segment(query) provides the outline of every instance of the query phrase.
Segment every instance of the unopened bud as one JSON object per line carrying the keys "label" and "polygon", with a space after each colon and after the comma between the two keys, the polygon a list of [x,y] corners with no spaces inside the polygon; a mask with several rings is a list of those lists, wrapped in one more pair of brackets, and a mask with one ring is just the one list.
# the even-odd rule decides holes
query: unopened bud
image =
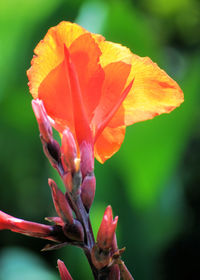
{"label": "unopened bud", "polygon": [[83,182],[81,188],[81,197],[83,204],[88,212],[93,202],[95,194],[96,184],[96,179],[94,175],[87,175],[83,180]]}
{"label": "unopened bud", "polygon": [[94,154],[93,147],[90,142],[83,141],[80,146],[80,152],[81,160],[80,167],[83,179],[86,175],[87,175],[93,172],[94,168]]}
{"label": "unopened bud", "polygon": [[62,261],[58,259],[57,263],[58,265],[59,272],[60,274],[61,280],[72,280],[72,278],[65,265],[63,261],[62,263]]}
{"label": "unopened bud", "polygon": [[108,206],[105,211],[102,222],[99,229],[97,236],[97,243],[98,247],[104,250],[112,249],[113,242],[115,237],[115,231],[117,226],[118,218],[119,217],[115,217],[114,221],[113,219],[112,210],[111,206]]}
{"label": "unopened bud", "polygon": [[53,200],[56,211],[59,216],[63,221],[64,223],[73,224],[73,217],[71,208],[65,196],[62,192],[63,191],[59,190],[55,182],[51,179],[49,179],[48,182],[51,189],[52,193]]}
{"label": "unopened bud", "polygon": [[47,143],[51,142],[52,138],[52,128],[49,121],[46,111],[43,104],[42,100],[37,99],[32,101],[32,106],[35,116],[37,120],[41,136],[43,140]]}
{"label": "unopened bud", "polygon": [[43,149],[45,154],[54,168],[57,168],[60,161],[60,157],[61,155],[60,150],[60,146],[58,142],[56,140],[52,139],[52,141],[48,143],[44,143],[42,140],[43,144]]}
{"label": "unopened bud", "polygon": [[65,172],[75,170],[75,160],[77,157],[77,149],[75,140],[73,135],[69,129],[65,129],[63,132],[62,137],[61,155],[61,159],[63,167]]}
{"label": "unopened bud", "polygon": [[0,212],[0,230],[8,230],[29,236],[45,239],[51,240],[56,242],[61,241],[59,235],[57,235],[54,229],[54,226],[51,226],[37,223],[20,219],[16,218],[5,213],[1,211]]}
{"label": "unopened bud", "polygon": [[70,239],[76,241],[83,241],[84,239],[84,231],[82,225],[78,220],[74,219],[74,223],[72,224],[65,224],[63,228],[63,231],[66,236]]}

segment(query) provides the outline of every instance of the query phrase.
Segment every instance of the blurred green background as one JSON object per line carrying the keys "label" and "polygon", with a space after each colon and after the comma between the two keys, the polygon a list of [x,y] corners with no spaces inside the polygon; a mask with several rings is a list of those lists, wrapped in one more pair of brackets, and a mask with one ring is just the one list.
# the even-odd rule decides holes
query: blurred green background
{"label": "blurred green background", "polygon": [[[127,246],[123,259],[136,280],[171,280],[197,279],[200,274],[200,134],[199,126],[200,116],[200,2],[196,0],[121,0],[116,1],[56,0],[1,0],[0,5],[0,165],[1,190],[0,201],[0,209],[14,216],[42,223],[44,217],[55,215],[47,182],[48,177],[54,178],[62,187],[58,177],[43,154],[36,122],[30,105],[31,97],[28,92],[26,71],[29,67],[34,48],[50,27],[64,20],[77,22],[90,31],[103,34],[107,40],[121,43],[127,46],[135,53],[141,56],[149,56],[179,83],[185,94],[185,103],[169,115],[162,115],[152,120],[137,124],[127,129],[126,138],[119,152],[102,166],[96,162],[97,191],[91,214],[95,233],[96,233],[106,206],[111,203],[115,215],[120,215],[117,232],[119,247]],[[0,234],[0,280],[41,280],[59,279],[56,267],[57,258],[64,260],[74,279],[93,279],[83,253],[78,249],[69,247],[46,253],[39,252],[47,242],[23,236],[3,230]]]}

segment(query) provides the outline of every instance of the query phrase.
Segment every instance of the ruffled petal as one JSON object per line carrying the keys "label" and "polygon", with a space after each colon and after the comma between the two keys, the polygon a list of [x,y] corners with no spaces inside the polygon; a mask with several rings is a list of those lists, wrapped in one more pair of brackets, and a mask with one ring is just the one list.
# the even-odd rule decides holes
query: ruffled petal
{"label": "ruffled petal", "polygon": [[136,122],[141,121],[152,118],[157,115],[170,112],[182,103],[184,99],[182,91],[176,82],[166,74],[166,72],[160,69],[157,64],[152,62],[150,58],[146,57],[142,58],[136,55],[133,55],[132,66],[130,77],[134,75],[134,83],[131,91],[127,98],[124,102],[125,114],[125,124],[128,125],[132,124]]}
{"label": "ruffled petal", "polygon": [[66,67],[64,60],[63,62],[50,72],[45,78],[40,85],[38,92],[38,98],[42,100],[46,110],[47,114],[54,120],[55,124],[55,128],[61,133],[67,126],[74,132],[74,127],[73,108],[71,94],[70,84]]}
{"label": "ruffled petal", "polygon": [[127,81],[127,83],[134,78],[134,82],[132,88],[129,93],[127,97],[124,101],[122,105],[123,109],[118,110],[118,111],[113,118],[110,124],[111,127],[114,127],[118,125],[130,125],[134,123],[150,119],[154,117],[163,113],[169,113],[181,104],[184,100],[183,94],[180,88],[176,82],[166,74],[166,72],[159,68],[157,64],[152,62],[150,58],[146,57],[143,58],[136,55],[132,55],[132,65],[131,72]]}
{"label": "ruffled petal", "polygon": [[[50,29],[44,39],[38,45],[35,50],[36,55],[33,59],[31,68],[27,72],[29,80],[30,91],[34,98],[39,98],[43,100],[47,113],[54,123],[54,127],[61,133],[67,125],[79,139],[78,144],[85,139],[87,133],[93,131],[93,136],[95,143],[95,156],[101,162],[112,156],[119,148],[124,139],[125,127],[134,123],[152,118],[157,115],[164,113],[168,113],[178,106],[183,102],[183,94],[176,82],[148,58],[142,58],[131,53],[129,49],[121,45],[106,41],[101,35],[90,33],[78,25],[68,22],[62,22],[58,25]],[[74,85],[72,90],[72,84],[76,85],[77,93],[74,97]],[[66,47],[67,57],[64,53],[64,47]],[[69,72],[73,67],[73,75]],[[88,126],[86,130],[83,122]],[[67,60],[69,65],[66,68]]]}
{"label": "ruffled petal", "polygon": [[102,67],[104,67],[109,64],[114,62],[121,61],[129,64],[132,60],[132,54],[130,50],[126,47],[119,44],[110,42],[108,41],[103,41],[103,40],[99,42],[99,47],[101,50],[102,54],[100,58],[100,63]]}
{"label": "ruffled petal", "polygon": [[94,154],[96,159],[101,163],[103,163],[119,150],[120,147],[124,140],[125,133],[126,127],[124,126],[113,128],[107,126],[97,140],[94,147]]}
{"label": "ruffled petal", "polygon": [[68,48],[74,40],[84,33],[89,33],[85,29],[78,25],[73,23],[63,21],[56,26],[49,29],[43,40],[41,40],[34,50],[35,55],[31,62],[31,68],[27,72],[29,83],[30,91],[34,98],[38,98],[38,89],[40,85],[43,80],[48,74],[51,71],[59,65],[63,61],[64,57],[64,52],[63,47],[64,43]]}

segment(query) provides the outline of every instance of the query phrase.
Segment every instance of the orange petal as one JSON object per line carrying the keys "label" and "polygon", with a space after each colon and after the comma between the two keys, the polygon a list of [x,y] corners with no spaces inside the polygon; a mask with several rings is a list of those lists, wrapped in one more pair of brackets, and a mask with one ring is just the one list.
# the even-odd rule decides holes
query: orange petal
{"label": "orange petal", "polygon": [[[100,101],[98,107],[96,108],[94,117],[92,121],[92,125],[96,139],[102,130],[107,124],[112,116],[119,107],[125,97],[124,95],[122,99],[123,90],[130,72],[131,67],[132,66],[122,62],[116,62],[107,65],[104,69],[105,75],[105,79],[103,85],[102,93]],[[128,93],[126,91],[126,96]]]}
{"label": "orange petal", "polygon": [[84,33],[89,33],[85,29],[78,25],[68,22],[63,21],[54,27],[50,28],[43,40],[41,40],[33,52],[37,55],[31,61],[32,66],[27,72],[27,74],[29,79],[29,83],[30,91],[34,98],[38,98],[38,89],[41,83],[48,74],[50,72],[62,62],[64,58],[63,47],[64,43],[68,48],[74,40]]}
{"label": "orange petal", "polygon": [[104,41],[102,40],[99,44],[102,54],[100,58],[100,63],[102,67],[104,67],[109,64],[114,62],[121,61],[129,64],[132,60],[132,54],[130,50],[126,47],[119,44],[110,42],[108,41]]}
{"label": "orange petal", "polygon": [[70,89],[70,84],[66,70],[65,61],[62,62],[62,63],[50,72],[42,82],[38,90],[38,97],[42,100],[45,107],[47,113],[56,123],[59,127],[55,127],[61,132],[67,125],[74,132],[74,127],[73,110],[71,94]]}
{"label": "orange petal", "polygon": [[[131,90],[126,99],[124,100],[123,105],[125,112],[125,116],[124,125],[130,125],[137,122],[146,120],[154,117],[163,113],[169,113],[184,101],[183,94],[180,88],[176,82],[166,74],[166,72],[160,69],[157,64],[152,62],[148,57],[142,58],[136,55],[133,55],[132,66],[131,72],[128,80],[131,80],[134,76],[134,82]],[[118,118],[117,114],[115,118]]]}
{"label": "orange petal", "polygon": [[94,147],[94,154],[96,159],[101,163],[103,163],[119,150],[120,147],[123,142],[125,134],[125,130],[126,130],[125,126],[118,127],[114,128],[107,126],[97,140]]}
{"label": "orange petal", "polygon": [[91,34],[87,33],[82,35],[75,40],[70,47],[69,50],[71,58],[77,72],[81,90],[82,97],[85,109],[87,113],[89,120],[92,118],[94,110],[98,104],[101,96],[102,87],[104,78],[104,72],[102,68],[99,63],[99,59],[101,52],[97,44],[93,38]]}
{"label": "orange petal", "polygon": [[87,116],[83,101],[83,98],[80,86],[78,74],[72,61],[71,58],[70,54],[67,48],[64,45],[65,60],[64,60],[67,77],[69,80],[72,103],[74,116],[74,125],[76,136],[76,138],[78,142],[78,144],[81,144],[83,140],[84,141],[88,141],[91,143],[93,142],[91,130],[89,124],[88,116]]}

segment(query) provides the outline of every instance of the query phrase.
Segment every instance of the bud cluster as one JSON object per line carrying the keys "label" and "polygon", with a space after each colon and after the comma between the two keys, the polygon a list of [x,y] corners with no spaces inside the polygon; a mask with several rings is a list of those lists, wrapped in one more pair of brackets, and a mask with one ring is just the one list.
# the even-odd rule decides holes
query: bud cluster
{"label": "bud cluster", "polygon": [[97,234],[97,241],[93,248],[92,249],[92,260],[97,269],[102,271],[109,270],[109,279],[120,279],[120,271],[118,266],[116,263],[116,259],[120,258],[120,254],[117,246],[116,235],[115,233],[117,225],[118,217],[115,217],[113,221],[112,209],[111,206],[108,206],[105,211],[100,227]]}
{"label": "bud cluster", "polygon": [[94,157],[93,148],[90,143],[83,141],[81,145],[77,149],[77,144],[74,136],[68,127],[63,131],[61,136],[62,140],[61,147],[59,145],[57,141],[53,137],[52,129],[50,120],[46,113],[45,109],[41,100],[37,99],[32,101],[33,110],[35,114],[38,124],[40,132],[40,136],[43,146],[44,151],[52,166],[57,169],[62,178],[68,194],[73,194],[81,195],[82,202],[88,213],[94,198],[95,192],[96,180],[94,174]]}
{"label": "bud cluster", "polygon": [[[47,245],[42,249],[45,251],[59,248],[65,245],[69,244],[80,247],[84,250],[96,279],[120,279],[120,275],[125,279],[133,279],[128,276],[127,271],[120,257],[123,250],[118,250],[115,231],[116,232],[118,217],[113,218],[111,206],[106,208],[97,236],[96,244],[95,242],[89,217],[89,212],[95,196],[96,179],[94,173],[94,148],[92,142],[84,140],[78,144],[76,137],[70,129],[66,127],[62,132],[61,139],[61,146],[53,137],[52,125],[54,124],[47,114],[44,106],[41,100],[37,99],[32,101],[33,110],[39,126],[41,140],[44,152],[52,166],[56,169],[61,177],[65,187],[65,194],[60,190],[54,180],[50,179],[47,181],[50,187],[55,210],[57,215],[53,217],[48,217],[45,219],[54,225],[47,225],[21,220],[13,217],[0,211],[0,230],[7,229],[30,236],[51,240],[59,244],[55,245]],[[71,280],[72,278],[63,262],[58,259],[58,267],[60,274],[62,280]]]}

